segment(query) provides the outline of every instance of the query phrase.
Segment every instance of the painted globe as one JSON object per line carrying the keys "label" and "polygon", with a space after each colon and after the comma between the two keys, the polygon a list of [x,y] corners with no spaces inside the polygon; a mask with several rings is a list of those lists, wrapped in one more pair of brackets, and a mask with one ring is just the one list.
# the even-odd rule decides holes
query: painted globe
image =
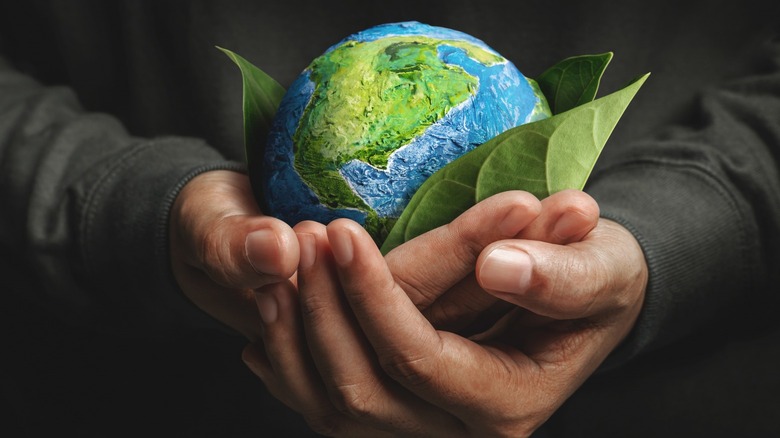
{"label": "painted globe", "polygon": [[352,35],[332,46],[310,64],[291,85],[282,100],[270,132],[263,163],[263,193],[268,213],[293,225],[303,220],[315,220],[326,224],[336,218],[349,218],[362,224],[378,242],[382,241],[415,192],[430,175],[465,153],[512,127],[551,116],[550,110],[536,83],[522,75],[513,64],[476,38],[455,30],[412,22],[380,25]]}

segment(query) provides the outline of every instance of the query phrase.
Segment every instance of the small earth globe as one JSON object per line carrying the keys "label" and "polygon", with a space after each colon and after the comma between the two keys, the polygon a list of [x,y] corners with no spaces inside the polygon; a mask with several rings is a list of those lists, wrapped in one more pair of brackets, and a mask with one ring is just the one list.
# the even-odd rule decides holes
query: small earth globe
{"label": "small earth globe", "polygon": [[314,220],[325,224],[337,218],[349,218],[362,224],[377,242],[381,243],[415,192],[428,177],[447,164],[510,128],[551,116],[547,102],[535,82],[522,75],[513,64],[481,41],[462,32],[415,22],[404,22],[376,26],[350,36],[330,47],[307,67],[288,89],[280,104],[269,135],[263,162],[263,194],[268,212],[292,225],[304,220]]}

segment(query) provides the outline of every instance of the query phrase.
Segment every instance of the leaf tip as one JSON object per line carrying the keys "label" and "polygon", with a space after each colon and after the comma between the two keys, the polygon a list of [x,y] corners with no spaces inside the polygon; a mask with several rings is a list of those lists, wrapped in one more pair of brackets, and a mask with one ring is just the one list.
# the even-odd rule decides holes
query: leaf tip
{"label": "leaf tip", "polygon": [[228,49],[215,45],[215,49],[216,48],[221,51],[232,61],[241,68],[241,61],[244,59],[238,55],[234,52]]}
{"label": "leaf tip", "polygon": [[637,77],[633,79],[629,82],[629,85],[633,85],[636,84],[640,86],[648,79],[652,72],[648,72],[644,74]]}
{"label": "leaf tip", "polygon": [[607,67],[611,62],[614,56],[614,52],[610,51],[609,51],[602,54],[603,58],[603,68],[605,71]]}

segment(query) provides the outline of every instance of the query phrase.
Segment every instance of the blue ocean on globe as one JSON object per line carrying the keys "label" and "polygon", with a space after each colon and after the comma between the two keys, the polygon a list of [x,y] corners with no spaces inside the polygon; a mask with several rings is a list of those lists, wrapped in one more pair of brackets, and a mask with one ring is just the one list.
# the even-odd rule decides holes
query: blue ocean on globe
{"label": "blue ocean on globe", "polygon": [[413,22],[380,25],[351,35],[328,49],[305,69],[287,90],[276,115],[264,155],[263,188],[267,212],[293,225],[306,219],[326,223],[341,216],[360,222],[379,241],[386,235],[415,192],[430,175],[464,154],[510,128],[551,116],[546,101],[534,82],[521,74],[514,65],[478,39],[459,31]]}

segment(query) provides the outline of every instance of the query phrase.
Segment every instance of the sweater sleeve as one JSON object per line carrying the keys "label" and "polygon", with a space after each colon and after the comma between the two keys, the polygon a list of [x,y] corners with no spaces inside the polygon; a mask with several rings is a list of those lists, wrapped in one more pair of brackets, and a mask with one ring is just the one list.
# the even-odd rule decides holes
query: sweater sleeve
{"label": "sweater sleeve", "polygon": [[780,178],[777,171],[780,154],[780,42],[774,41],[768,48],[772,68],[702,94],[700,106],[700,124],[696,127],[677,127],[648,140],[620,147],[609,157],[608,164],[593,176],[587,190],[600,204],[603,216],[621,223],[634,234],[643,249],[649,270],[649,282],[643,309],[632,333],[607,361],[605,367],[614,366],[644,352],[661,347],[714,324],[744,324],[778,303],[778,268],[780,264]]}
{"label": "sweater sleeve", "polygon": [[67,322],[90,325],[130,333],[157,333],[175,329],[220,326],[181,294],[170,272],[168,258],[167,228],[168,212],[180,188],[193,176],[210,169],[241,169],[241,164],[228,162],[211,147],[197,139],[174,137],[144,139],[131,137],[116,119],[104,114],[84,112],[71,90],[63,87],[45,87],[13,69],[0,58],[0,247],[5,256],[23,259],[37,274],[28,296],[21,298],[52,309]]}

